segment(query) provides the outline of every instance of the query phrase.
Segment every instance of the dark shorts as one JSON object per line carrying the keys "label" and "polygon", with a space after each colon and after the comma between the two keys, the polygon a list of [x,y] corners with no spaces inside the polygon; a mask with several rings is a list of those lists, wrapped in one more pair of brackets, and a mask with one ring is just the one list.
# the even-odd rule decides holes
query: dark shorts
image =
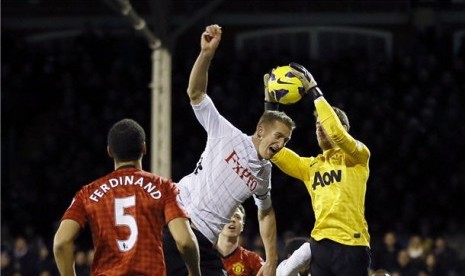
{"label": "dark shorts", "polygon": [[311,247],[312,256],[310,270],[312,276],[367,276],[371,258],[371,253],[369,247],[363,246],[348,246],[326,239],[319,241],[312,239],[310,243]]}
{"label": "dark shorts", "polygon": [[[199,244],[201,267],[201,272],[203,276],[220,276],[226,275],[226,272],[224,271],[220,255],[207,238],[196,229],[192,229],[197,238]],[[184,262],[176,246],[176,244],[168,228],[165,226],[163,236],[163,248],[166,266],[167,276],[184,276],[188,275],[188,271]]]}

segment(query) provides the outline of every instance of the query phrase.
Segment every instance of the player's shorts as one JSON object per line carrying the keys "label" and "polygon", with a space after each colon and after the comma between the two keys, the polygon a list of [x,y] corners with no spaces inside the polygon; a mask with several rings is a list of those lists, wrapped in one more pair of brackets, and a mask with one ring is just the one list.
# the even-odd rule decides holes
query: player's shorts
{"label": "player's shorts", "polygon": [[[196,229],[192,229],[198,241],[200,254],[200,262],[201,272],[203,276],[222,276],[227,275],[223,267],[220,254],[218,252],[213,246],[211,242],[200,232]],[[165,226],[163,236],[163,247],[166,266],[167,276],[187,276],[188,272],[187,268],[176,246],[176,244],[168,228]]]}
{"label": "player's shorts", "polygon": [[350,246],[341,244],[328,239],[325,239],[318,241],[311,239],[310,245],[311,245],[312,258],[310,266],[310,271],[312,276],[330,276],[334,275],[343,276],[367,276],[369,267],[370,266],[371,256],[370,248],[365,246]]}

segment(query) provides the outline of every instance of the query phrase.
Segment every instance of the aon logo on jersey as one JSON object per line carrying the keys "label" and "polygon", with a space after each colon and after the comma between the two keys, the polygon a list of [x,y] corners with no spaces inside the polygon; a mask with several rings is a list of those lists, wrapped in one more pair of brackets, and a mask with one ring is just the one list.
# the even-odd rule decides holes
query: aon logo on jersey
{"label": "aon logo on jersey", "polygon": [[341,182],[342,176],[342,171],[340,170],[334,171],[336,170],[332,170],[328,172],[321,173],[317,171],[314,176],[314,180],[312,186],[313,190],[315,190],[317,186],[325,187],[326,186],[331,184],[335,182]]}

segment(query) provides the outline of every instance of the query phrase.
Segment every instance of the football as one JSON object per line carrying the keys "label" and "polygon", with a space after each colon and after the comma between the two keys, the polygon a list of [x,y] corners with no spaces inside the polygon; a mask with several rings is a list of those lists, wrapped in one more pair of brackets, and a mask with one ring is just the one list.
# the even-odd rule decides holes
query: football
{"label": "football", "polygon": [[288,105],[293,104],[299,101],[305,93],[304,88],[300,80],[292,74],[290,66],[278,66],[271,71],[269,80],[267,84],[268,88],[268,92],[270,93],[271,97],[276,99],[280,104]]}

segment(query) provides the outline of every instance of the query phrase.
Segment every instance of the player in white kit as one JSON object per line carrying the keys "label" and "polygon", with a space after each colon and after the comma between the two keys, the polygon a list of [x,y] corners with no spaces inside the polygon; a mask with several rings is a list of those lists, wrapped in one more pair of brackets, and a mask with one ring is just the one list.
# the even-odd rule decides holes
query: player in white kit
{"label": "player in white kit", "polygon": [[[258,217],[260,233],[265,247],[266,259],[264,264],[258,275],[275,275],[278,258],[276,250],[276,220],[270,197],[271,181],[271,164],[269,159],[286,145],[296,124],[285,113],[276,111],[266,111],[259,120],[255,133],[251,136],[244,133],[235,127],[219,113],[211,99],[206,93],[209,67],[221,39],[222,29],[217,25],[209,25],[201,36],[201,51],[192,69],[189,81],[188,94],[196,117],[207,133],[207,140],[206,147],[199,160],[196,168],[193,173],[182,178],[177,185],[180,190],[178,200],[187,211],[191,219],[191,224],[198,239],[200,250],[202,275],[222,275],[223,271],[220,255],[214,248],[220,232],[225,224],[229,222],[231,217],[239,204],[252,196],[258,208]],[[167,275],[187,275],[187,271],[172,241],[165,234],[165,257],[167,265]]]}

